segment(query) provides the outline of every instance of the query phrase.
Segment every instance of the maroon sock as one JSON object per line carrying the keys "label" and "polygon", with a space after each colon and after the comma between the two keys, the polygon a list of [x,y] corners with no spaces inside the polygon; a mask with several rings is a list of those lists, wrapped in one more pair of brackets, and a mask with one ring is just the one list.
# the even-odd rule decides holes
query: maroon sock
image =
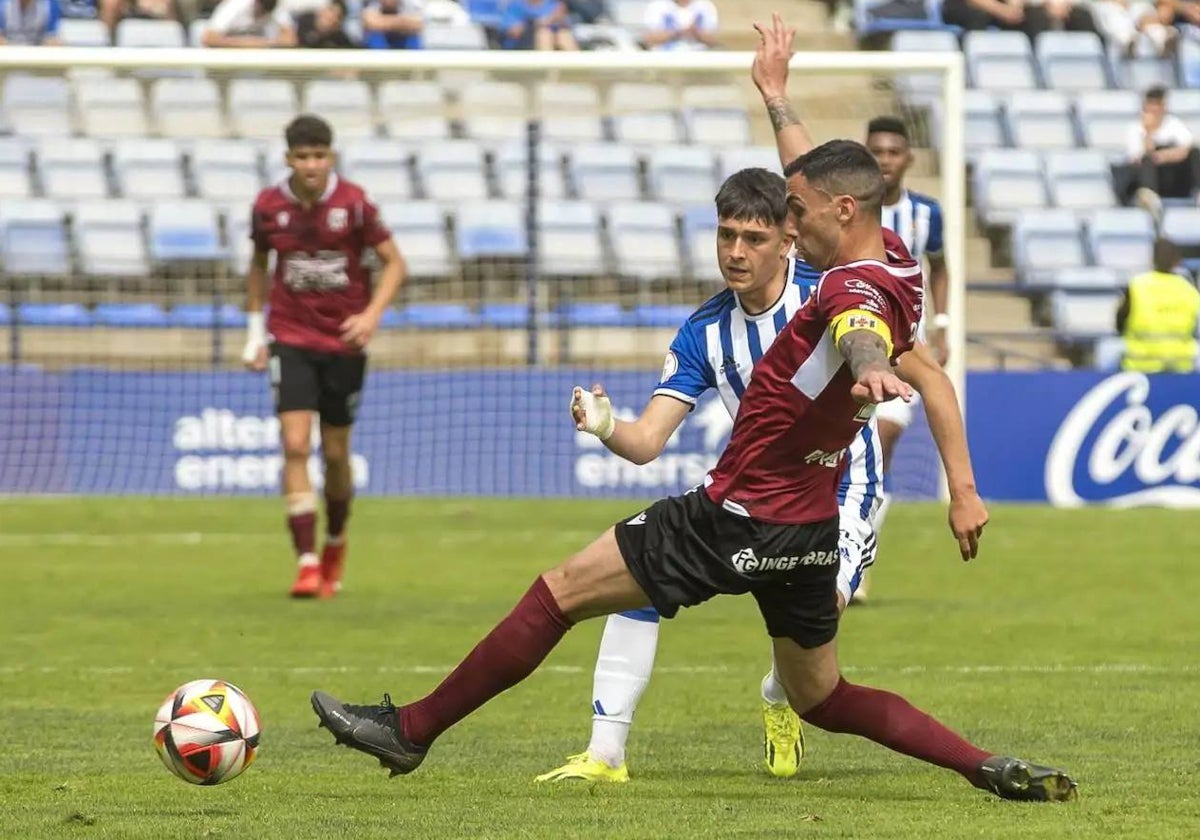
{"label": "maroon sock", "polygon": [[287,521],[297,556],[313,553],[315,544],[316,516],[315,511],[306,513],[289,515]]}
{"label": "maroon sock", "polygon": [[402,730],[407,738],[416,745],[427,747],[444,731],[491,699],[529,676],[564,636],[572,624],[562,613],[544,580],[539,577],[514,608],[429,695],[402,708],[399,713]]}
{"label": "maroon sock", "polygon": [[327,494],[325,498],[326,516],[326,532],[329,537],[338,538],[343,534],[349,516],[351,499],[349,498],[340,499],[330,498]]}
{"label": "maroon sock", "polygon": [[980,786],[979,765],[992,754],[979,749],[903,698],[890,692],[852,684],[841,679],[829,697],[801,716],[806,721],[826,731],[859,735],[903,754],[958,772],[974,785]]}

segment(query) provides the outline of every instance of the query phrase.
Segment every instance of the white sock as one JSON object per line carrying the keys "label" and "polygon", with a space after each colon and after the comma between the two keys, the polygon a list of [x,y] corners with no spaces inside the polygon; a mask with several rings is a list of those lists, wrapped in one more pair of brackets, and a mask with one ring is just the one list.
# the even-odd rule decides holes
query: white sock
{"label": "white sock", "polygon": [[298,559],[298,566],[301,567],[318,566],[320,562],[318,556],[314,553],[309,552],[302,555]]}
{"label": "white sock", "polygon": [[634,611],[638,618],[625,614],[610,615],[607,620],[600,646],[593,682],[593,728],[588,750],[592,757],[616,768],[625,761],[625,748],[636,707],[649,681],[656,653],[659,625],[657,613],[652,610]]}
{"label": "white sock", "polygon": [[780,679],[775,666],[773,662],[771,671],[762,679],[761,689],[763,700],[768,703],[774,705],[788,704],[788,700],[786,691]]}
{"label": "white sock", "polygon": [[874,528],[876,535],[882,531],[885,520],[892,501],[892,497],[891,493],[883,493],[881,501],[874,518]]}

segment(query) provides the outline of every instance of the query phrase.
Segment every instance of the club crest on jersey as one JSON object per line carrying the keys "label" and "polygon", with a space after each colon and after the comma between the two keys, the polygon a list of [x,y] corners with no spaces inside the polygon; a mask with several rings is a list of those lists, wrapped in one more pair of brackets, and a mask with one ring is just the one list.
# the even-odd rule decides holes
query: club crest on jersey
{"label": "club crest on jersey", "polygon": [[286,228],[290,221],[290,213],[286,211],[280,211],[276,216],[276,223],[281,228]]}
{"label": "club crest on jersey", "polygon": [[332,208],[328,211],[327,218],[327,225],[331,232],[340,232],[345,231],[348,226],[348,211],[344,208]]}
{"label": "club crest on jersey", "polygon": [[873,330],[878,328],[878,323],[876,319],[872,317],[864,315],[852,315],[847,320],[847,325],[849,329],[866,329]]}

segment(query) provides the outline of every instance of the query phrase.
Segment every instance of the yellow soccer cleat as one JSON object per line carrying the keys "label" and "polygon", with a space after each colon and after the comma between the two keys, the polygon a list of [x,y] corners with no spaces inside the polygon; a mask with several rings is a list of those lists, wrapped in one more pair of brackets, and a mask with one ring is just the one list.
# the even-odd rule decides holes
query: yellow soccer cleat
{"label": "yellow soccer cleat", "polygon": [[780,778],[789,778],[795,775],[804,753],[804,745],[802,725],[799,717],[787,703],[775,704],[763,701],[764,742],[764,763],[768,771],[774,776]]}
{"label": "yellow soccer cleat", "polygon": [[535,782],[578,780],[592,782],[603,782],[622,783],[630,781],[626,764],[622,762],[618,767],[611,767],[602,761],[593,758],[586,752],[568,757],[567,764],[536,777]]}

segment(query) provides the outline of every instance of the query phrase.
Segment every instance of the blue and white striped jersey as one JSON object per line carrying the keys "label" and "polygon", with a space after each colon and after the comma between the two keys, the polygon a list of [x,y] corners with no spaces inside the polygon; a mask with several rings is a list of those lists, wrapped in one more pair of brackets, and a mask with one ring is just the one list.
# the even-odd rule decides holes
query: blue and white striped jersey
{"label": "blue and white striped jersey", "polygon": [[[782,329],[816,289],[821,274],[803,262],[792,258],[788,265],[789,280],[778,302],[759,315],[747,315],[735,293],[727,289],[711,298],[695,311],[677,333],[665,360],[662,377],[654,393],[678,399],[694,406],[701,395],[712,387],[717,390],[731,419],[735,417],[754,366]],[[882,498],[882,453],[873,416],[849,447],[849,464],[839,490],[839,502],[844,515],[849,513],[865,521],[871,521]]]}
{"label": "blue and white striped jersey", "polygon": [[936,199],[904,189],[897,204],[882,207],[882,226],[896,233],[905,244],[913,258],[920,262],[923,257],[941,254],[944,248],[942,211]]}

